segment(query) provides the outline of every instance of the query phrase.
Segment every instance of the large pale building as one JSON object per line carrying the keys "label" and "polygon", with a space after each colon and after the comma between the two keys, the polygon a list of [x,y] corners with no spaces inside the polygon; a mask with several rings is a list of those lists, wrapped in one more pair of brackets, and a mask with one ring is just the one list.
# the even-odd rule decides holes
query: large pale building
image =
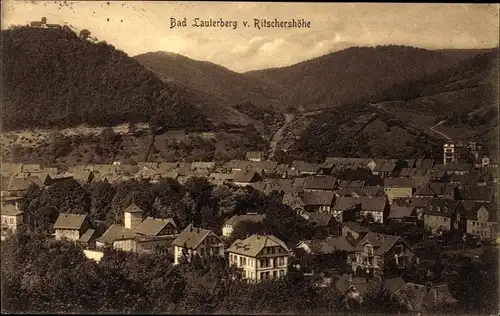
{"label": "large pale building", "polygon": [[235,241],[228,250],[229,256],[229,261],[230,265],[234,265],[242,269],[243,277],[249,281],[258,282],[263,280],[280,278],[287,274],[288,261],[290,256],[290,251],[284,242],[272,235],[265,236],[255,234],[245,239]]}
{"label": "large pale building", "polygon": [[11,235],[15,234],[20,227],[22,226],[23,222],[23,212],[19,210],[16,206],[8,204],[3,204],[1,207],[1,236],[2,240]]}

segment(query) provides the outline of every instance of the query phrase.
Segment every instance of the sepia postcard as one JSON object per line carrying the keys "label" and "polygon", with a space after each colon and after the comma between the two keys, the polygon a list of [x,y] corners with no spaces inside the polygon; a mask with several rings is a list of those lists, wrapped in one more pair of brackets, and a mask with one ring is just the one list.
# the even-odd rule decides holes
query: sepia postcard
{"label": "sepia postcard", "polygon": [[1,312],[12,314],[140,314],[311,315],[499,315],[499,125],[499,4],[432,3],[332,3],[172,1],[32,1],[6,0],[1,2],[0,198],[1,220]]}

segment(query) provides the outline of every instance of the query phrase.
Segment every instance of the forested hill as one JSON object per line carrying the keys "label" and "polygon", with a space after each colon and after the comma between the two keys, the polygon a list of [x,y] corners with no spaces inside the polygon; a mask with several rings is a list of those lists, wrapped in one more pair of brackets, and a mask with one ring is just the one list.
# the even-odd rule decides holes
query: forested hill
{"label": "forested hill", "polygon": [[178,54],[166,52],[150,52],[133,57],[143,65],[155,71],[164,80],[178,82],[213,96],[221,103],[227,105],[232,105],[247,102],[251,102],[258,106],[265,106],[268,110],[270,106],[279,107],[281,104],[280,95],[283,92],[274,85],[262,82],[261,80],[237,73],[219,65],[209,62],[195,60]]}
{"label": "forested hill", "polygon": [[247,72],[246,75],[259,79],[268,81],[288,91],[287,98],[283,101],[296,107],[301,106],[307,109],[329,108],[335,106],[353,103],[363,97],[368,97],[383,89],[405,80],[416,79],[426,74],[430,74],[442,69],[450,68],[459,61],[470,56],[471,54],[459,54],[458,51],[448,52],[432,51],[413,47],[393,45],[389,46],[365,47],[353,47],[286,67]]}
{"label": "forested hill", "polygon": [[41,127],[69,127],[81,124],[96,126],[109,126],[129,122],[149,122],[159,127],[205,127],[209,125],[206,118],[190,100],[184,92],[163,82],[153,74],[123,52],[104,42],[94,43],[78,36],[68,28],[62,30],[24,27],[16,27],[2,32],[2,90],[1,94],[2,110],[2,130],[8,130]]}
{"label": "forested hill", "polygon": [[423,158],[439,156],[441,143],[445,140],[430,129],[439,122],[444,121],[438,130],[455,140],[474,140],[483,144],[489,151],[498,146],[498,71],[499,58],[498,52],[491,51],[459,62],[457,65],[414,80],[403,81],[386,89],[382,89],[376,94],[359,100],[350,104],[323,111],[303,134],[300,141],[295,145],[295,153],[301,157],[311,160],[319,160],[324,156],[394,157],[401,158]]}

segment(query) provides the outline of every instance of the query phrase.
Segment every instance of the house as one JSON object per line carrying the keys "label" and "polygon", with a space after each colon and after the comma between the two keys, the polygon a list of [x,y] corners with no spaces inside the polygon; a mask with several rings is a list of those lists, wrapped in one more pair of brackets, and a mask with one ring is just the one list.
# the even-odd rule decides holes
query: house
{"label": "house", "polygon": [[264,152],[260,151],[252,151],[246,153],[246,160],[251,161],[261,161],[265,159],[265,156]]}
{"label": "house", "polygon": [[77,171],[73,173],[72,172],[72,177],[80,183],[85,184],[93,183],[92,182],[94,178],[94,174],[93,171],[87,171],[83,170],[85,171]]}
{"label": "house", "polygon": [[349,254],[354,253],[354,246],[349,242],[345,236],[339,236],[335,237],[328,237],[324,239],[308,240],[299,242],[296,248],[301,249],[310,254],[315,255],[319,255],[332,254],[338,251],[343,251]]}
{"label": "house", "polygon": [[330,212],[339,222],[354,220],[360,217],[361,215],[362,204],[358,197],[352,197],[346,196],[344,197],[336,197],[333,205]]}
{"label": "house", "polygon": [[360,268],[375,276],[379,276],[382,274],[382,270],[387,260],[394,260],[397,267],[403,269],[408,265],[413,257],[413,252],[401,237],[383,234],[368,232],[358,244],[355,249],[356,255],[356,260],[352,264],[353,271]]}
{"label": "house", "polygon": [[466,201],[480,202],[485,203],[491,203],[494,199],[494,191],[491,187],[485,186],[472,186],[463,186],[458,189],[458,199]]}
{"label": "house", "polygon": [[211,184],[220,186],[228,183],[234,180],[234,174],[228,173],[210,173],[208,177],[208,180]]}
{"label": "house", "polygon": [[262,180],[262,178],[259,173],[258,173],[254,171],[247,171],[243,170],[235,173],[233,179],[233,184],[237,186],[246,186],[251,184]]}
{"label": "house", "polygon": [[197,161],[199,162],[192,162],[190,166],[190,169],[193,170],[199,170],[207,172],[213,171],[215,168],[215,162],[201,162]]}
{"label": "house", "polygon": [[134,251],[134,238],[137,237],[137,233],[133,230],[117,224],[112,224],[105,232],[103,235],[96,239],[96,247],[101,248],[108,247],[123,251]]}
{"label": "house", "polygon": [[440,229],[445,230],[459,229],[460,215],[460,210],[461,202],[452,200],[444,199],[432,199],[424,210],[424,227],[431,230],[435,232]]}
{"label": "house", "polygon": [[307,212],[325,212],[330,213],[333,204],[335,199],[335,193],[332,191],[311,191],[303,193],[303,197],[304,207]]}
{"label": "house", "polygon": [[325,191],[333,191],[337,184],[337,178],[333,176],[327,175],[318,175],[316,176],[310,176],[305,179],[304,186],[304,192]]}
{"label": "house", "polygon": [[90,223],[86,215],[75,214],[67,213],[60,213],[53,227],[55,231],[54,235],[56,240],[69,239],[67,240],[77,241],[85,234],[90,227]]}
{"label": "house", "polygon": [[[365,196],[361,197],[338,197],[333,207],[333,213],[336,218],[341,214],[343,221],[359,218],[365,218],[369,221],[378,222],[383,223],[389,214],[390,208],[386,197],[368,197]],[[349,213],[349,217],[345,216],[347,211],[354,211],[354,217]]]}
{"label": "house", "polygon": [[169,236],[176,235],[178,232],[177,226],[175,222],[172,218],[158,218],[148,217],[138,225],[134,230],[136,234],[146,236],[155,236],[153,237],[162,236]]}
{"label": "house", "polygon": [[269,161],[250,161],[249,164],[248,169],[251,170],[261,173],[272,174],[275,170],[278,165],[278,163],[277,162]]}
{"label": "house", "polygon": [[379,175],[383,177],[388,177],[392,176],[396,169],[396,162],[391,160],[375,160],[375,166],[372,170],[373,175]]}
{"label": "house", "polygon": [[348,221],[343,223],[342,230],[342,236],[349,237],[353,239],[354,240],[359,240],[365,236],[369,231],[368,227],[361,226],[361,224],[357,222],[352,221]]}
{"label": "house", "polygon": [[9,204],[2,204],[1,209],[1,239],[3,240],[7,237],[16,233],[23,224],[23,212],[13,205]]}
{"label": "house", "polygon": [[393,198],[401,198],[412,197],[414,190],[413,181],[408,178],[384,178],[384,191],[388,198],[389,204],[392,204]]}
{"label": "house", "polygon": [[280,278],[287,274],[288,265],[288,261],[291,254],[285,243],[273,235],[259,235],[255,234],[243,240],[237,240],[232,244],[228,250],[229,258],[229,264],[234,265],[243,270],[243,277],[251,282],[258,282],[263,280]]}
{"label": "house", "polygon": [[432,284],[424,285],[408,282],[396,292],[395,296],[409,311],[416,312],[423,312],[429,309],[436,310],[439,306],[456,304],[458,302],[451,293],[447,284],[433,285]]}
{"label": "house", "polygon": [[[354,300],[361,303],[363,300],[363,296],[370,290],[376,289],[378,285],[375,281],[364,278],[354,277],[350,274],[344,274],[339,277],[336,282],[335,286],[339,292],[343,294],[346,300]],[[349,309],[348,301],[347,302],[347,306]]]}
{"label": "house", "polygon": [[312,163],[308,163],[303,161],[294,160],[291,165],[292,169],[292,170],[296,170],[302,175],[313,175],[317,174],[319,170],[322,166],[321,164]]}
{"label": "house", "polygon": [[299,195],[300,194],[296,193],[285,192],[282,199],[282,204],[289,206],[292,210],[292,211],[298,215],[302,216],[306,214],[305,208],[305,204],[303,200]]}
{"label": "house", "polygon": [[445,164],[443,165],[435,165],[434,168],[436,170],[443,171],[450,175],[452,174],[463,175],[468,173],[472,171],[474,167],[470,164]]}
{"label": "house", "polygon": [[265,214],[251,213],[246,213],[248,214],[239,215],[235,215],[225,222],[222,232],[223,236],[227,237],[231,235],[233,231],[235,226],[239,223],[243,221],[260,222],[262,222],[265,218]]}
{"label": "house", "polygon": [[239,160],[232,160],[224,164],[224,168],[231,171],[231,172],[242,171],[248,170],[250,167],[250,163],[249,161]]}
{"label": "house", "polygon": [[413,196],[420,198],[437,198],[448,199],[453,200],[457,198],[458,194],[458,186],[454,184],[448,183],[430,182],[425,184],[421,188],[417,189]]}
{"label": "house", "polygon": [[21,173],[22,171],[23,164],[19,163],[15,163],[3,162],[0,164],[0,168],[1,176],[4,177],[8,177]]}
{"label": "house", "polygon": [[224,244],[216,234],[209,230],[194,227],[191,225],[185,228],[173,242],[174,248],[174,264],[179,264],[183,256],[185,256],[189,263],[195,256],[199,256],[203,261],[207,259],[207,257],[214,256],[224,256]]}
{"label": "house", "polygon": [[393,203],[390,208],[390,213],[388,217],[388,219],[404,223],[416,223],[418,219],[418,215],[416,207],[408,206],[404,205],[400,205],[397,203]]}
{"label": "house", "polygon": [[310,223],[314,224],[316,228],[322,229],[329,235],[340,235],[340,230],[341,226],[340,225],[332,214],[320,212],[316,212],[312,213],[309,213],[307,219]]}
{"label": "house", "polygon": [[20,178],[14,176],[10,178],[8,186],[6,191],[1,190],[4,196],[10,196],[12,197],[17,196],[21,196],[28,190],[31,185],[35,185],[40,187],[44,186],[39,177],[35,176],[31,176]]}
{"label": "house", "polygon": [[463,201],[462,204],[463,209],[462,220],[465,221],[465,231],[469,234],[478,236],[482,239],[488,239],[495,238],[498,228],[497,217],[498,209],[498,205],[489,205],[484,203],[471,201]]}

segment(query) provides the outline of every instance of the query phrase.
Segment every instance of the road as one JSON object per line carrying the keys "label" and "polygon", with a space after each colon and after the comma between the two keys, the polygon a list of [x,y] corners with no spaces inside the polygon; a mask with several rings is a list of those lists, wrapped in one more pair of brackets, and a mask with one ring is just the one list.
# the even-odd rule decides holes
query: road
{"label": "road", "polygon": [[443,120],[439,122],[430,128],[432,131],[444,137],[446,140],[451,141],[453,140],[450,137],[443,133],[435,129],[437,127],[443,124],[446,120]]}
{"label": "road", "polygon": [[270,142],[269,159],[273,157],[274,156],[276,151],[277,145],[281,140],[283,136],[284,129],[292,122],[294,118],[294,114],[286,113],[284,114],[285,120],[285,121],[282,127],[280,127],[272,137]]}

